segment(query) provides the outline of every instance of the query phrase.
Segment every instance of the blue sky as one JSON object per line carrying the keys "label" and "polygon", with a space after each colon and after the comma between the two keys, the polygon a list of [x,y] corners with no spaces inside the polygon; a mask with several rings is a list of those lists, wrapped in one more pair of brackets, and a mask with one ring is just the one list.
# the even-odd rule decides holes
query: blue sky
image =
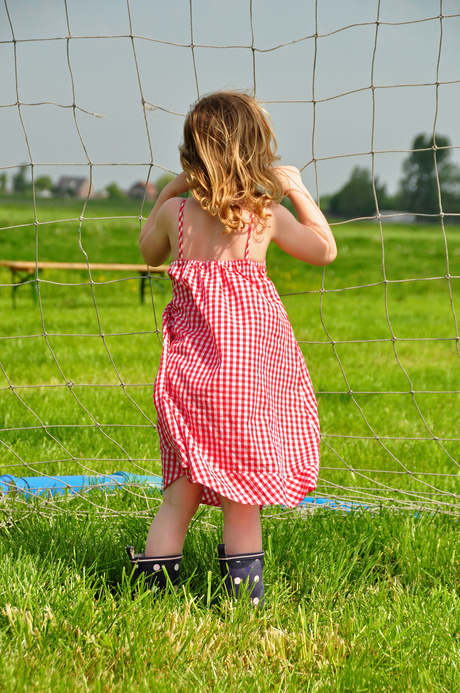
{"label": "blue sky", "polygon": [[[125,188],[138,179],[145,179],[153,161],[152,180],[158,178],[164,170],[179,171],[178,147],[185,113],[199,94],[226,87],[252,89],[256,77],[256,92],[272,116],[283,163],[304,167],[304,181],[314,192],[318,181],[320,195],[334,192],[345,183],[354,165],[372,167],[371,147],[375,149],[375,172],[393,193],[398,182],[405,153],[417,133],[435,131],[450,138],[453,147],[460,147],[460,6],[458,0],[442,1],[443,22],[439,22],[440,0],[381,0],[376,41],[377,0],[317,0],[285,0],[253,0],[251,26],[250,0],[86,0],[67,0],[67,19],[64,0],[9,0],[0,7],[0,167],[12,167],[33,161],[36,175],[88,174],[91,160],[95,187],[99,190],[113,180]],[[453,149],[452,159],[460,164],[460,149]],[[151,107],[143,115],[142,96]],[[73,88],[78,109],[73,115]],[[315,53],[315,13],[318,36]],[[23,122],[17,106],[16,84]],[[190,49],[192,26],[194,50]],[[16,42],[16,68],[13,34]]]}

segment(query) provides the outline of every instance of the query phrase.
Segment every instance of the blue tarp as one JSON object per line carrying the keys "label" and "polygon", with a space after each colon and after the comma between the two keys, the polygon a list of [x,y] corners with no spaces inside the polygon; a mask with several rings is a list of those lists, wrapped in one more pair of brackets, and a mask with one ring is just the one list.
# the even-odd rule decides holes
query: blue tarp
{"label": "blue tarp", "polygon": [[[67,476],[17,477],[10,475],[0,475],[0,493],[6,494],[19,493],[25,500],[29,500],[32,496],[55,495],[67,493],[72,494],[84,492],[96,488],[107,490],[114,490],[126,484],[137,484],[162,490],[162,477],[157,475],[138,475],[122,471],[119,471],[112,475],[100,476],[89,476],[83,475]],[[363,509],[367,507],[361,504],[348,501],[343,502],[325,498],[307,497],[297,506],[315,510],[322,507],[335,510],[349,512],[360,508]]]}
{"label": "blue tarp", "polygon": [[108,490],[113,490],[126,484],[139,484],[161,489],[162,485],[162,477],[155,475],[151,476],[137,475],[124,472],[117,472],[113,475],[101,476],[87,476],[83,475],[67,476],[17,477],[10,475],[0,475],[0,494],[20,493],[27,500],[32,496],[53,495],[66,493],[73,494],[82,492],[97,488]]}

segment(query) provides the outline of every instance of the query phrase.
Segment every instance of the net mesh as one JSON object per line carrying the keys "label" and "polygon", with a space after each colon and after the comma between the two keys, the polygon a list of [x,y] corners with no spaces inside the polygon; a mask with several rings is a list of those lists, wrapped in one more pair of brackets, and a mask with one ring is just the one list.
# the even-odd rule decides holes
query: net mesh
{"label": "net mesh", "polygon": [[[459,214],[444,211],[436,139],[442,106],[441,89],[460,84],[457,64],[444,79],[440,69],[447,31],[457,28],[460,14],[446,14],[441,0],[433,14],[395,23],[382,18],[383,2],[372,3],[373,20],[347,23],[325,33],[321,27],[322,0],[309,3],[311,24],[308,35],[300,36],[294,22],[295,39],[269,45],[263,43],[265,12],[254,0],[243,3],[235,43],[202,42],[201,36],[213,37],[214,27],[196,25],[196,13],[203,17],[202,2],[178,2],[171,6],[172,19],[180,12],[183,41],[171,41],[138,33],[142,12],[127,0],[120,15],[120,33],[78,33],[72,18],[73,5],[65,0],[57,4],[66,23],[60,36],[19,36],[13,3],[4,0],[4,14],[9,34],[0,45],[12,58],[14,100],[0,103],[5,132],[14,119],[22,134],[21,153],[1,168],[8,173],[25,163],[32,181],[28,217],[3,221],[1,241],[14,240],[2,260],[34,260],[31,274],[0,267],[2,311],[0,400],[4,423],[0,424],[1,475],[57,479],[60,475],[112,476],[119,470],[141,475],[162,474],[151,393],[161,351],[161,312],[170,294],[169,279],[148,273],[148,305],[136,306],[134,294],[144,280],[133,270],[122,273],[92,269],[94,261],[116,261],[95,249],[115,231],[128,230],[134,247],[147,204],[148,182],[170,169],[157,154],[165,137],[175,147],[189,103],[211,88],[204,65],[209,58],[226,67],[227,80],[241,81],[236,53],[245,64],[243,85],[255,92],[271,112],[286,111],[298,133],[301,161],[295,161],[316,189],[318,201],[326,172],[350,158],[367,161],[371,169],[376,213],[369,220],[363,267],[348,275],[332,268],[306,274],[296,264],[292,273],[275,264],[275,279],[288,311],[306,317],[293,325],[311,372],[319,402],[322,431],[322,467],[315,497],[370,506],[384,503],[401,508],[428,508],[457,513],[459,496],[458,371],[460,352],[454,292],[458,291],[458,231],[448,225]],[[419,215],[434,223],[413,233],[410,242],[399,242],[392,223],[404,214],[380,209],[377,180],[381,157],[409,155],[412,150],[396,146],[397,132],[386,147],[377,147],[378,123],[385,118],[390,97],[399,91],[429,90],[435,108],[431,126],[439,212]],[[136,159],[100,160],[89,121],[100,121],[107,137],[113,134],[102,115],[86,107],[85,80],[92,80],[97,66],[82,66],[84,45],[98,43],[102,62],[106,43],[117,41],[134,65],[129,95],[121,90],[114,100],[132,99],[133,126],[145,130],[145,155]],[[426,81],[406,82],[403,66],[398,83],[384,84],[376,77],[383,32],[389,27],[417,31],[428,23],[437,36],[432,69]],[[69,100],[26,100],[22,92],[22,56],[39,44],[65,47],[60,56]],[[333,93],[327,78],[327,42],[338,35],[352,52],[358,30],[372,36],[366,85]],[[318,144],[329,104],[343,109],[349,97],[367,98],[368,148],[356,150],[346,137],[340,151],[331,154]],[[143,171],[144,193],[135,212],[98,207],[92,196],[99,172],[109,167],[116,179],[118,169]],[[39,195],[38,176],[47,167],[83,171],[90,183],[82,201],[73,200],[68,219]],[[61,110],[72,115],[67,144],[77,139],[80,154],[66,161],[66,138],[54,150],[34,123],[46,108],[51,129]],[[424,235],[431,234],[436,256],[426,258],[419,271],[395,269],[388,258],[413,250]],[[299,70],[296,98],[272,98],[269,83],[285,70]],[[174,98],[164,95],[171,74],[156,70],[153,78],[146,65],[162,65],[180,55],[178,71],[187,75],[186,89],[179,81]],[[340,263],[346,261],[359,219],[331,222],[338,241]],[[63,270],[41,271],[40,260],[85,261],[87,269],[76,273]],[[83,503],[107,509],[102,498],[78,492]],[[68,499],[41,495],[40,502],[66,508]],[[145,496],[145,489],[129,484],[128,492]],[[36,294],[36,307],[26,295],[28,284]],[[379,328],[365,323],[378,311]],[[116,80],[116,66],[101,78]],[[58,235],[65,236],[66,245],[52,245]],[[33,249],[33,257],[22,257],[23,246]],[[358,72],[362,60],[358,51],[355,64]],[[10,292],[14,292],[16,308],[11,307]],[[303,49],[301,66],[295,51]]]}

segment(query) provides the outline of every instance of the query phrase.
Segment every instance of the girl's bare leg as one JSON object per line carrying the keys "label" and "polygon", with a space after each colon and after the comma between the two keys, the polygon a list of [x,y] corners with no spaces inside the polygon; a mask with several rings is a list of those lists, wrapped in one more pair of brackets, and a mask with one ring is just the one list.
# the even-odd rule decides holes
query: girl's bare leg
{"label": "girl's bare leg", "polygon": [[169,556],[181,553],[189,524],[199,505],[201,500],[203,488],[202,484],[193,484],[189,482],[186,476],[181,476],[165,488],[163,502],[152,523],[147,536],[145,551],[145,556]]}
{"label": "girl's bare leg", "polygon": [[262,536],[260,516],[260,506],[256,505],[245,505],[220,496],[221,503],[224,515],[224,523],[223,540],[227,556],[245,553],[253,553],[262,551]]}

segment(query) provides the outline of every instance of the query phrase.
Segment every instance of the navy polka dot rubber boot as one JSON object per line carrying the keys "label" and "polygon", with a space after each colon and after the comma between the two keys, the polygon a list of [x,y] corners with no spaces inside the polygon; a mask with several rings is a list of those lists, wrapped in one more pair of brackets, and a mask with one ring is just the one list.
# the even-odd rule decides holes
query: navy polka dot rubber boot
{"label": "navy polka dot rubber boot", "polygon": [[173,556],[151,557],[146,557],[145,554],[134,554],[134,546],[127,546],[126,548],[129,559],[131,563],[135,568],[132,579],[135,583],[143,574],[145,577],[145,584],[155,591],[165,591],[168,584],[168,577],[174,587],[179,582],[180,570],[180,566],[182,559],[182,554]]}
{"label": "navy polka dot rubber boot", "polygon": [[252,604],[260,607],[264,605],[264,591],[263,574],[264,552],[251,553],[232,555],[225,555],[225,544],[218,544],[218,553],[222,577],[225,581],[225,583],[229,596],[238,600],[240,592],[247,590]]}

